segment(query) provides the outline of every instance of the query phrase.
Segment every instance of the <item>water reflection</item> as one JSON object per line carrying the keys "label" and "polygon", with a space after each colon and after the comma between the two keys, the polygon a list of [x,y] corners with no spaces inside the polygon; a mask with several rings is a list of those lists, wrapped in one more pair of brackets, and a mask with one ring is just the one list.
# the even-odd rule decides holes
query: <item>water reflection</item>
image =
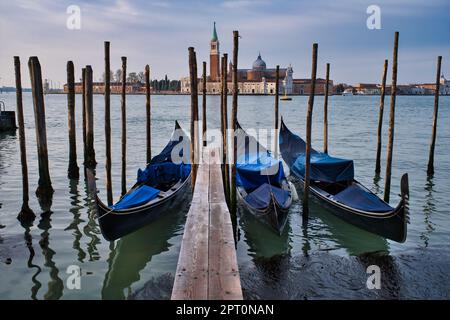
{"label": "water reflection", "polygon": [[245,241],[249,247],[249,254],[254,257],[270,258],[274,256],[289,254],[291,249],[289,241],[289,235],[291,231],[289,220],[286,223],[285,229],[281,235],[277,234],[268,227],[256,219],[251,213],[247,212],[242,207],[239,208],[242,213],[239,220],[241,228],[242,228],[245,234]]}
{"label": "water reflection", "polygon": [[426,228],[424,232],[422,232],[420,237],[424,244],[424,248],[428,248],[430,236],[435,229],[435,224],[431,220],[431,216],[436,210],[434,195],[433,187],[434,187],[433,177],[429,176],[427,179],[427,182],[424,188],[426,192],[425,197],[425,202],[423,208],[424,216],[424,220]]}
{"label": "water reflection", "polygon": [[42,230],[41,236],[41,240],[39,242],[42,252],[44,259],[44,266],[50,268],[50,280],[48,284],[48,292],[44,295],[44,299],[49,300],[56,300],[61,298],[63,294],[64,285],[63,281],[59,277],[59,271],[55,264],[53,260],[54,254],[55,256],[55,251],[50,248],[49,233],[50,228],[51,230],[51,212],[41,214],[41,219],[37,227]]}
{"label": "water reflection", "polygon": [[[345,249],[349,255],[358,255],[363,253],[380,251],[387,252],[389,251],[389,245],[386,239],[354,226],[340,219],[327,210],[323,208],[316,202],[310,202],[310,209],[311,215],[319,219],[323,224],[320,236],[323,240],[334,242],[338,244],[340,248]],[[314,231],[309,236],[314,237],[315,236]],[[323,233],[326,229],[327,234]]]}
{"label": "water reflection", "polygon": [[380,195],[382,189],[381,189],[380,185],[381,177],[379,173],[376,173],[373,180],[374,188],[373,192],[378,195]]}
{"label": "water reflection", "polygon": [[73,219],[68,227],[63,230],[67,231],[72,230],[74,238],[72,247],[77,251],[77,257],[79,262],[83,263],[86,256],[86,252],[81,248],[80,241],[82,237],[82,233],[79,228],[80,223],[86,222],[80,218],[81,214],[81,210],[82,206],[79,204],[81,203],[80,198],[80,194],[78,191],[78,180],[69,180],[69,190],[71,202],[70,203],[72,207],[68,210],[73,214]]}
{"label": "water reflection", "polygon": [[[180,227],[183,223],[184,219],[184,214],[175,211],[167,214],[156,221],[120,239],[115,247],[112,241],[110,247],[111,251],[108,260],[108,269],[103,283],[102,294],[102,299],[125,299],[131,294],[131,285],[141,279],[140,273],[151,260],[153,256],[169,250],[172,245],[168,241]],[[126,288],[127,294],[124,293]]]}
{"label": "water reflection", "polygon": [[92,202],[95,201],[91,197],[88,191],[87,181],[86,179],[84,187],[86,196],[83,200],[84,200],[85,206],[87,208],[88,222],[83,229],[84,234],[90,239],[87,245],[87,251],[89,255],[89,261],[96,261],[100,259],[100,255],[99,255],[97,247],[101,242],[101,241],[98,235],[101,234],[99,227],[95,218],[95,210],[92,210],[93,206]]}
{"label": "water reflection", "polygon": [[36,272],[33,273],[31,280],[33,284],[31,288],[31,296],[30,296],[32,300],[37,300],[37,295],[39,290],[42,286],[41,282],[37,278],[39,274],[40,274],[42,270],[40,266],[33,264],[33,260],[35,256],[34,248],[32,242],[32,237],[30,231],[32,224],[30,223],[21,222],[22,227],[25,229],[24,236],[25,244],[29,251],[29,256],[27,262],[27,267],[30,269],[36,269]]}

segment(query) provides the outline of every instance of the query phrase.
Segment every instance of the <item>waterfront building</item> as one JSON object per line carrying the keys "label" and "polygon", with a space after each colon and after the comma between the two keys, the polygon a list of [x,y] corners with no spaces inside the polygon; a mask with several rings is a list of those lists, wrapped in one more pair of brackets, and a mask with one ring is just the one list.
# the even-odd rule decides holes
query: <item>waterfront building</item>
{"label": "waterfront building", "polygon": [[[238,89],[240,94],[270,95],[275,94],[276,82],[276,67],[268,68],[266,63],[262,58],[261,53],[259,53],[251,68],[237,70]],[[220,60],[219,41],[216,28],[215,22],[210,43],[210,59],[209,63],[210,67],[210,73],[207,77],[206,89],[208,94],[220,94],[221,90],[220,69]],[[311,86],[311,79],[293,79],[293,67],[289,65],[285,68],[280,68],[279,94],[309,94]],[[183,77],[181,80],[181,92],[186,94],[190,93],[190,77]],[[228,66],[227,76],[228,93],[232,93],[232,72],[233,66],[231,60]],[[319,78],[316,82],[316,94],[324,94],[325,90],[325,80]],[[201,78],[198,79],[198,92],[201,93],[203,87]],[[329,82],[329,93],[333,95],[333,81]]]}

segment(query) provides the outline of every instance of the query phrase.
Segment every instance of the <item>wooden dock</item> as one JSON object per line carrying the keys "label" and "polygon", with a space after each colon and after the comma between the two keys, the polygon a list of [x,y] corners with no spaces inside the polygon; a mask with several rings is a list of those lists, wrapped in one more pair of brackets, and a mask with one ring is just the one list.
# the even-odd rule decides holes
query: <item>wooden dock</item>
{"label": "wooden dock", "polygon": [[232,223],[226,202],[222,180],[220,153],[218,148],[204,147],[203,152],[203,159],[198,168],[196,184],[191,206],[187,216],[172,294],[172,300],[242,300],[243,298],[237,262]]}

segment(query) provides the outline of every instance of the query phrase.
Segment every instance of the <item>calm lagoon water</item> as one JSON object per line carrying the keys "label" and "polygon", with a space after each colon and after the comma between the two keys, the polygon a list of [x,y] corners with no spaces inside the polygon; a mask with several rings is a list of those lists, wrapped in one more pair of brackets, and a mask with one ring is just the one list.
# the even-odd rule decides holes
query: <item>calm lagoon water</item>
{"label": "calm lagoon water", "polygon": [[[400,244],[385,240],[343,222],[313,203],[308,221],[302,221],[299,199],[292,206],[286,231],[280,238],[244,213],[239,220],[237,251],[244,296],[249,299],[270,298],[276,299],[385,298],[450,298],[450,186],[450,97],[441,97],[435,161],[436,172],[433,178],[427,180],[426,169],[433,111],[433,97],[402,97],[397,97],[397,109],[391,201],[397,203],[401,175],[408,171],[410,179],[410,221],[406,243]],[[74,182],[67,179],[68,153],[67,112],[66,95],[49,95],[45,96],[50,172],[55,191],[50,214],[43,215],[34,193],[38,181],[34,123],[31,95],[26,92],[24,99],[30,190],[30,206],[38,216],[32,226],[23,226],[15,219],[21,207],[21,179],[18,134],[1,134],[0,139],[0,275],[0,299],[169,299],[178,257],[188,203],[178,212],[169,212],[164,218],[116,242],[105,241],[89,208],[91,201],[87,195],[84,178]],[[329,108],[329,152],[336,156],[355,159],[355,177],[381,196],[385,182],[374,178],[374,166],[379,97],[365,96],[344,97],[332,96]],[[157,154],[167,142],[177,118],[186,131],[189,129],[189,96],[153,96],[152,101],[152,153]],[[132,187],[137,169],[145,165],[145,96],[127,96],[128,155],[127,164],[127,186]],[[239,121],[244,128],[272,128],[274,97],[242,96],[239,100]],[[100,196],[105,200],[104,139],[103,119],[104,97],[95,95],[95,147],[98,164],[97,173]],[[118,199],[120,192],[120,96],[112,96],[113,181],[114,197]],[[304,136],[307,97],[294,97],[292,102],[280,102],[280,111],[290,129]],[[316,97],[313,125],[313,146],[322,150],[323,97]],[[366,267],[373,264],[381,267],[381,290],[366,289]],[[208,96],[208,128],[219,128],[219,97]],[[66,271],[70,265],[78,265],[82,270],[81,290],[71,290],[65,285],[69,275]],[[82,164],[81,114],[81,96],[76,96],[78,165]],[[1,94],[9,110],[15,110],[15,94]],[[386,98],[383,150],[385,156],[389,102]]]}

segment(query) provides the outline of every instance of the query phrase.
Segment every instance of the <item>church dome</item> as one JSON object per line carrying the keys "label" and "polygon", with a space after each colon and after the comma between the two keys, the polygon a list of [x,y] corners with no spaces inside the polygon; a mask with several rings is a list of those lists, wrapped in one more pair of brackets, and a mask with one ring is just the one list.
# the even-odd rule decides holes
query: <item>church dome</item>
{"label": "church dome", "polygon": [[254,62],[253,65],[253,69],[256,70],[265,70],[266,68],[266,64],[262,59],[260,53],[257,58]]}

